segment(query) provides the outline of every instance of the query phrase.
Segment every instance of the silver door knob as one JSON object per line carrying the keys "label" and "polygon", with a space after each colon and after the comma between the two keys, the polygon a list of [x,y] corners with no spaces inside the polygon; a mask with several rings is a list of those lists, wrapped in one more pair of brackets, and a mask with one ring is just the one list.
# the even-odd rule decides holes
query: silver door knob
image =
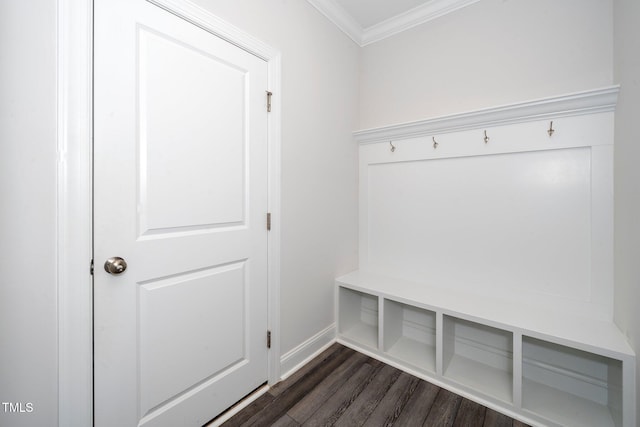
{"label": "silver door knob", "polygon": [[106,260],[104,267],[105,271],[113,275],[118,275],[122,273],[126,270],[127,266],[126,262],[123,258],[119,257],[113,257]]}

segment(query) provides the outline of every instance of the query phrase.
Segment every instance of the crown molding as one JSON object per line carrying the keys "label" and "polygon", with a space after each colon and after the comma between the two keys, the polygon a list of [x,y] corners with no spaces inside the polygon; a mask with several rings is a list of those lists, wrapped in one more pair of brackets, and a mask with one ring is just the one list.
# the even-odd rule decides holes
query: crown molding
{"label": "crown molding", "polygon": [[435,135],[494,126],[499,126],[541,120],[615,111],[619,89],[617,85],[608,87],[511,104],[405,123],[358,131],[353,133],[355,140],[361,144],[402,140],[412,138]]}
{"label": "crown molding", "polygon": [[355,42],[362,47],[389,37],[457,10],[481,0],[431,0],[419,6],[367,28],[363,28],[343,7],[334,0],[306,0],[345,33]]}
{"label": "crown molding", "polygon": [[354,41],[360,46],[363,46],[363,29],[357,21],[340,5],[333,0],[307,0],[307,1]]}
{"label": "crown molding", "polygon": [[440,17],[477,2],[481,0],[431,0],[415,8],[367,28],[363,31],[361,47],[389,37]]}

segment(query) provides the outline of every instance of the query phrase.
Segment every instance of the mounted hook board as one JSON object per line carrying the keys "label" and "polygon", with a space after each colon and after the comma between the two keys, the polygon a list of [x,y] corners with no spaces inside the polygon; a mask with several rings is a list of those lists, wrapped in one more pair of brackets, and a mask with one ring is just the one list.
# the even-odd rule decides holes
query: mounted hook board
{"label": "mounted hook board", "polygon": [[[395,154],[389,151],[389,127],[379,130],[386,137],[378,143],[373,130],[355,134],[360,143],[360,269],[415,281],[427,281],[435,286],[517,300],[593,318],[611,319],[613,310],[613,112],[617,88],[581,95],[582,108],[576,108],[574,95],[497,109],[505,120],[495,113],[468,113],[469,124],[465,124],[463,115],[451,116],[455,126],[447,124],[446,117],[394,129]],[[556,134],[549,138],[549,117],[553,118]],[[480,121],[478,117],[489,114],[490,122]],[[399,132],[410,128],[409,137]],[[437,150],[433,149],[434,137],[438,142]],[[566,109],[569,98],[572,115]],[[424,135],[415,133],[421,125]],[[490,143],[483,142],[486,135],[490,135]],[[535,104],[534,115],[529,109]]]}
{"label": "mounted hook board", "polygon": [[[533,425],[635,426],[635,355],[613,321],[613,145],[614,113],[618,87],[613,87],[354,133],[359,147],[360,270],[336,279],[338,341]],[[398,149],[391,154],[389,141]]]}

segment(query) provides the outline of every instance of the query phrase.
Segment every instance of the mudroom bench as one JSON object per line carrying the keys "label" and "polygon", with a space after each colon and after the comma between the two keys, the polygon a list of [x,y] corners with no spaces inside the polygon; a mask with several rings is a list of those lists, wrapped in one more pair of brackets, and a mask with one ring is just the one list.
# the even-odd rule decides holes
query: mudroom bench
{"label": "mudroom bench", "polygon": [[620,330],[611,322],[546,310],[529,304],[451,290],[362,271],[356,271],[336,279],[336,317],[338,321],[338,341],[350,347],[487,406],[534,425],[581,426],[635,426],[635,355]]}
{"label": "mudroom bench", "polygon": [[540,426],[636,427],[635,354],[613,320],[617,314],[614,302],[613,189],[614,119],[618,88],[614,86],[353,132],[359,154],[359,270],[336,279],[337,336],[340,342],[450,390],[530,424]]}

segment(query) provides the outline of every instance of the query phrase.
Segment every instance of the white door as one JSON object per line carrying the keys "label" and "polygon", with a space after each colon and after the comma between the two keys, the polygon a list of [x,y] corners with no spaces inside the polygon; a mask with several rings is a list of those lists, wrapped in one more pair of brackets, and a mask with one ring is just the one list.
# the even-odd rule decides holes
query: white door
{"label": "white door", "polygon": [[[95,0],[94,193],[94,294],[95,426],[201,426],[267,380],[267,229],[267,114],[266,110],[267,64],[260,59],[157,6],[143,0]],[[121,274],[109,274],[103,266],[110,257],[122,257],[128,266]]]}

